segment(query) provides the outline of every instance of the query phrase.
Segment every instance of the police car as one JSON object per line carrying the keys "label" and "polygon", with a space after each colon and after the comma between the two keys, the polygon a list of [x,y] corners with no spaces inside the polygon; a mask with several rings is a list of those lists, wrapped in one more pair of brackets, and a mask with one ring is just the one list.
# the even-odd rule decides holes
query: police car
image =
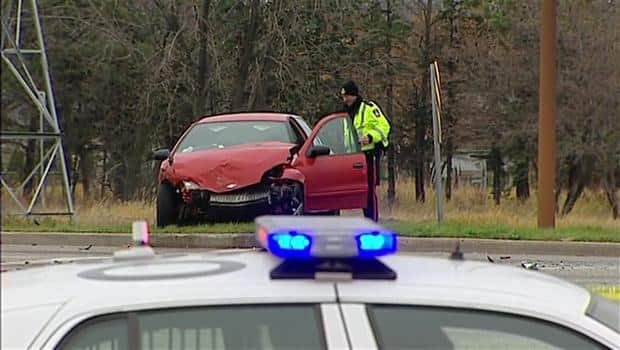
{"label": "police car", "polygon": [[444,259],[397,255],[397,234],[371,221],[359,218],[266,216],[257,219],[256,237],[263,249],[251,251],[217,251],[199,254],[155,254],[149,246],[146,223],[134,223],[134,236],[140,244],[103,259],[90,259],[67,264],[2,273],[2,349],[369,349],[620,349],[619,304],[590,294],[582,288],[538,272],[463,259],[458,251]]}

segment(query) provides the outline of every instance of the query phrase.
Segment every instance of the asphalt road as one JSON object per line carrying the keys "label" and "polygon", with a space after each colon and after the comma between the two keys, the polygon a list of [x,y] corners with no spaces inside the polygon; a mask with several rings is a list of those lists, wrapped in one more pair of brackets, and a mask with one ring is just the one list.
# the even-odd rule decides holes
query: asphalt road
{"label": "asphalt road", "polygon": [[[465,253],[465,259],[485,261],[493,260],[494,263],[511,265],[521,268],[523,264],[541,271],[587,287],[598,286],[620,285],[620,257],[569,256],[549,255],[513,255],[509,254],[495,255],[488,255],[484,253]],[[67,262],[77,258],[88,258],[109,256],[115,251],[124,247],[86,246],[79,247],[73,246],[15,245],[0,244],[2,271],[7,271],[28,268],[41,265]],[[157,252],[165,253],[176,252],[201,252],[208,251],[208,249],[156,248]],[[447,256],[447,253],[401,253],[429,256]]]}

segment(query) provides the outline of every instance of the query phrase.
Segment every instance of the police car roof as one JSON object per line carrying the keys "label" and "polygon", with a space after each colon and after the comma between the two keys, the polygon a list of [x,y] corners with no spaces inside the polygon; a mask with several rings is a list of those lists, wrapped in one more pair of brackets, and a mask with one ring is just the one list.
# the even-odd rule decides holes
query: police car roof
{"label": "police car roof", "polygon": [[[355,280],[351,281],[291,280],[271,280],[268,273],[282,261],[264,252],[249,252],[245,251],[196,254],[171,254],[130,261],[114,261],[110,258],[79,261],[72,263],[2,273],[2,313],[47,305],[64,304],[60,313],[68,315],[105,310],[109,311],[192,305],[259,303],[330,302],[397,303],[479,307],[537,312],[542,309],[551,314],[582,315],[590,300],[589,291],[560,279],[537,272],[483,262],[465,261],[404,255],[387,256],[380,260],[398,273],[398,279],[393,281]],[[336,296],[334,282],[338,285]]]}

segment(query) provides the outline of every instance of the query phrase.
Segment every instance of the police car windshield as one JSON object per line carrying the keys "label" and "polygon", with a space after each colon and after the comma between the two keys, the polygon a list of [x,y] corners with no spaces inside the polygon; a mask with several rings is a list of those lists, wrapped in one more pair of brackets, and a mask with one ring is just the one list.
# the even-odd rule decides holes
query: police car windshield
{"label": "police car windshield", "polygon": [[66,337],[58,348],[63,350],[92,349],[221,349],[325,349],[325,342],[320,323],[320,313],[318,305],[294,305],[208,306],[210,307],[150,310],[103,316],[89,320],[76,328]]}
{"label": "police car windshield", "polygon": [[392,305],[369,305],[368,310],[379,348],[384,349],[542,349],[604,349],[605,347],[574,331],[545,321],[504,313],[441,307]]}
{"label": "police car windshield", "polygon": [[586,313],[588,316],[605,325],[615,331],[620,333],[620,305],[616,302],[597,295],[592,295],[589,307]]}
{"label": "police car windshield", "polygon": [[232,122],[222,122],[202,123],[194,125],[182,140],[177,148],[177,152],[186,153],[201,150],[216,148],[221,148],[246,144],[264,142],[281,142],[294,144],[299,142],[298,137],[289,122],[281,121],[234,121]]}

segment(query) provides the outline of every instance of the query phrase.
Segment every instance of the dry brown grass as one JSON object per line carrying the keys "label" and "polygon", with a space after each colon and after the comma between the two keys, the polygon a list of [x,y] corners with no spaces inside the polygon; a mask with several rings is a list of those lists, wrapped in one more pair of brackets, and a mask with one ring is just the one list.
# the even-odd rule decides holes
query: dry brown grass
{"label": "dry brown grass", "polygon": [[[507,198],[503,198],[500,206],[495,205],[489,192],[485,193],[474,187],[462,187],[454,190],[452,200],[446,203],[445,216],[448,221],[465,225],[499,225],[508,227],[535,228],[537,219],[535,192],[527,201],[521,203],[512,195]],[[126,225],[137,219],[146,219],[150,222],[155,222],[155,201],[137,201],[123,202],[111,199],[99,200],[86,200],[78,188],[77,194],[75,223],[92,227],[116,225]],[[383,183],[379,190],[382,207],[381,215],[383,219],[422,223],[434,223],[436,219],[435,204],[435,194],[431,188],[427,186],[426,203],[420,203],[415,200],[415,183],[410,180],[400,180],[397,185],[397,203],[390,211],[386,205],[387,184]],[[620,231],[620,220],[613,220],[609,206],[603,194],[590,191],[585,193],[568,216],[557,218],[557,228],[579,227],[592,227],[616,230]],[[2,212],[3,222],[9,224],[19,219],[7,218],[7,213],[16,208],[6,193],[2,193]],[[49,192],[48,197],[48,206],[58,208],[62,202],[49,200],[53,194]],[[347,215],[359,215],[359,211],[350,211]],[[61,218],[57,218],[53,221],[66,221]]]}
{"label": "dry brown grass", "polygon": [[[445,217],[451,221],[457,222],[467,225],[501,225],[513,227],[527,227],[534,228],[537,224],[537,208],[536,193],[532,193],[532,197],[523,202],[518,201],[514,193],[506,198],[502,198],[501,205],[496,206],[489,192],[484,192],[479,189],[471,187],[460,187],[453,192],[452,200],[445,203]],[[603,193],[588,191],[579,200],[571,213],[567,216],[557,218],[557,227],[590,226],[594,227],[617,228],[620,234],[620,220],[613,220],[610,207]],[[431,188],[427,188],[426,203],[415,202],[415,183],[411,181],[400,181],[397,187],[397,204],[391,211],[385,208],[382,217],[398,220],[414,220],[420,222],[434,222],[436,218],[435,204],[436,200],[435,191]],[[387,187],[382,185],[380,192],[382,204],[387,203],[385,194]]]}

